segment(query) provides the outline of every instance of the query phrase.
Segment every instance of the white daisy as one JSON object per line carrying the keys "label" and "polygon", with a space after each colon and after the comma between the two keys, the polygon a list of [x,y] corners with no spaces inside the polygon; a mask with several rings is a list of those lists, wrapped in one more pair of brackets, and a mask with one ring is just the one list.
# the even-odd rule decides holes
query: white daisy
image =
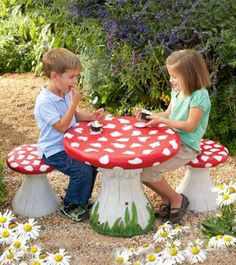
{"label": "white daisy", "polygon": [[228,192],[233,201],[234,204],[236,201],[236,183],[233,183],[231,181],[227,188],[227,192]]}
{"label": "white daisy", "polygon": [[15,218],[13,214],[10,210],[6,210],[6,212],[2,214],[0,211],[0,227],[8,227],[8,226],[14,219]]}
{"label": "white daisy", "polygon": [[180,240],[176,239],[177,240],[168,240],[166,243],[166,247],[171,248],[172,247],[176,247],[180,248],[181,244],[182,244]]}
{"label": "white daisy", "polygon": [[225,244],[223,240],[223,236],[221,235],[216,235],[218,236],[211,237],[208,243],[208,247],[216,249],[221,249],[225,247]]}
{"label": "white daisy", "polygon": [[27,252],[27,248],[26,244],[27,242],[25,238],[22,238],[14,236],[11,243],[9,247],[15,251],[19,252],[23,255],[22,256]]}
{"label": "white daisy", "polygon": [[168,222],[164,223],[163,225],[159,226],[159,227],[153,238],[154,238],[155,243],[156,242],[163,242],[167,241],[168,238],[172,238],[173,237],[173,233],[172,235],[171,232],[173,229],[172,225]]}
{"label": "white daisy", "polygon": [[145,265],[156,265],[160,264],[160,259],[159,254],[151,253],[153,254],[150,254],[146,256]]}
{"label": "white daisy", "polygon": [[59,251],[57,253],[53,254],[54,253],[49,253],[48,258],[47,256],[47,260],[48,264],[53,265],[69,265],[70,263],[70,261],[71,257],[67,255],[67,251],[66,253],[65,249],[59,249]]}
{"label": "white daisy", "polygon": [[223,240],[226,247],[236,247],[236,237],[235,237],[228,235],[224,235],[222,239]]}
{"label": "white daisy", "polygon": [[192,264],[196,263],[203,262],[207,259],[206,250],[205,251],[202,247],[203,243],[201,241],[198,245],[196,242],[191,242],[184,252],[186,257],[187,257],[187,260]]}
{"label": "white daisy", "polygon": [[116,251],[115,256],[115,264],[118,264],[127,265],[132,263],[130,262],[129,259],[133,254],[131,250],[129,249],[120,249]]}
{"label": "white daisy", "polygon": [[39,257],[41,253],[42,249],[39,247],[35,245],[31,246],[30,246],[28,250],[28,251],[31,255],[35,257]]}
{"label": "white daisy", "polygon": [[139,255],[151,252],[154,248],[154,245],[152,244],[147,243],[143,243],[143,245],[139,247],[138,248],[136,252],[134,253],[138,255]]}
{"label": "white daisy", "polygon": [[35,239],[39,236],[39,232],[40,226],[36,225],[37,222],[33,220],[35,219],[33,218],[29,218],[28,222],[24,224],[20,223],[19,225],[18,223],[18,231],[17,233],[21,236],[26,237],[24,238],[29,239],[31,238]]}
{"label": "white daisy", "polygon": [[189,226],[185,226],[177,225],[176,226],[175,225],[173,229],[172,229],[170,234],[174,236],[176,236],[182,233],[189,231],[190,227]]}
{"label": "white daisy", "polygon": [[225,184],[217,184],[212,188],[212,192],[214,192],[220,194],[224,192],[225,188]]}
{"label": "white daisy", "polygon": [[230,195],[231,194],[224,192],[226,193],[219,194],[217,198],[216,197],[216,202],[219,207],[225,206],[226,205],[230,205],[234,203],[234,197]]}
{"label": "white daisy", "polygon": [[22,256],[22,253],[18,252],[13,249],[9,248],[6,248],[3,253],[0,257],[0,263],[1,265],[6,264],[18,264],[19,258],[23,257]]}
{"label": "white daisy", "polygon": [[11,229],[3,227],[0,227],[0,244],[6,245],[10,245],[12,242],[14,237],[14,233]]}
{"label": "white daisy", "polygon": [[185,259],[184,252],[180,250],[176,247],[172,247],[170,248],[166,248],[162,253],[162,263],[165,264],[175,264],[180,263],[181,265]]}

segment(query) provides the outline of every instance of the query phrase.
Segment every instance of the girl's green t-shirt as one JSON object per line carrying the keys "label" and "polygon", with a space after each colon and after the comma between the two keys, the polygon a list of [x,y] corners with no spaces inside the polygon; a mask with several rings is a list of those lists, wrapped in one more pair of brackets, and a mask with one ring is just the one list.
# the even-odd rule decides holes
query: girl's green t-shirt
{"label": "girl's green t-shirt", "polygon": [[175,129],[181,137],[182,143],[199,152],[200,152],[200,142],[207,128],[209,117],[211,106],[208,90],[204,88],[195,91],[189,96],[177,97],[178,93],[179,92],[172,89],[171,96],[171,113],[169,119],[177,121],[183,121],[187,120],[190,109],[195,107],[200,108],[203,112],[202,116],[199,123],[196,128],[193,132],[186,132],[181,130]]}

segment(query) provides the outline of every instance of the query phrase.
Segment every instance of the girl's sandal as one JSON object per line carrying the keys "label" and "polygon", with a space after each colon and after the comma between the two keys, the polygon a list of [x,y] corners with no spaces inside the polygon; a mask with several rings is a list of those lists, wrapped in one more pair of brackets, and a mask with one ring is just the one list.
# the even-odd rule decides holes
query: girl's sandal
{"label": "girl's sandal", "polygon": [[162,203],[159,208],[159,211],[155,213],[155,217],[157,218],[164,219],[168,219],[170,214],[170,208],[169,204],[165,203]]}

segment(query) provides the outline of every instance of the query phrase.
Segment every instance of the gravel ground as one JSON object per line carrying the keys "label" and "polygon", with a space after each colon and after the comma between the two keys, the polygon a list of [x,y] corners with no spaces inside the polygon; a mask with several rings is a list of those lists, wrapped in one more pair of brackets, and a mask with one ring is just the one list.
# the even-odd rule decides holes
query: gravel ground
{"label": "gravel ground", "polygon": [[[130,238],[117,238],[100,235],[93,230],[88,221],[80,223],[76,223],[66,218],[57,211],[49,215],[36,220],[41,227],[40,237],[37,239],[37,243],[51,252],[55,252],[59,248],[65,248],[72,257],[71,265],[107,265],[114,264],[113,252],[119,247],[137,246],[149,241],[152,237],[156,228],[147,234]],[[0,151],[0,157],[3,157],[15,147],[25,143],[33,143],[37,141],[38,131],[37,127],[33,114],[34,102],[41,86],[44,82],[43,78],[28,73],[26,74],[8,74],[0,77],[0,140],[3,141]],[[216,183],[235,181],[236,171],[236,157],[230,157],[225,164],[209,170],[215,184]],[[11,171],[5,165],[4,170],[4,181],[6,185],[8,193],[7,201],[4,205],[0,205],[0,210],[11,209],[11,202],[15,193],[24,178],[21,175]],[[222,251],[213,251],[208,254],[208,259],[204,264],[236,264],[236,249]],[[191,226],[191,238],[203,237],[198,228],[202,220],[209,214],[217,214],[215,213],[195,214],[188,212],[184,218],[184,224]],[[48,176],[49,181],[58,196],[64,196],[64,190],[67,186],[68,181],[67,177],[60,173],[56,172],[52,172]],[[172,183],[173,187],[177,186],[183,177],[185,169],[181,168],[165,175],[166,178]],[[145,188],[145,190],[152,204],[158,209],[159,199],[153,192]],[[96,181],[93,197],[95,199],[99,192],[101,180],[99,176]],[[80,110],[85,111],[91,107],[85,102],[81,103]],[[20,222],[27,220],[25,217],[17,216],[17,220]],[[157,219],[156,227],[161,224]]]}

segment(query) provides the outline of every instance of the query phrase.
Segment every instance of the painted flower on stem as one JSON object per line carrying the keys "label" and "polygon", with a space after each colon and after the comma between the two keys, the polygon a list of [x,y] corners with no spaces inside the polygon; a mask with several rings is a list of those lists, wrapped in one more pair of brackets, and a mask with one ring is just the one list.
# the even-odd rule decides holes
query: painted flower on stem
{"label": "painted flower on stem", "polygon": [[185,255],[187,258],[187,259],[191,264],[204,262],[207,259],[206,250],[205,251],[202,247],[203,243],[197,240],[194,242],[190,242],[189,246],[187,247],[185,251]]}
{"label": "painted flower on stem", "polygon": [[39,232],[40,226],[36,225],[37,222],[33,220],[35,219],[33,218],[29,218],[28,222],[24,224],[20,223],[19,225],[18,223],[18,235],[23,236],[27,239],[31,239],[29,238],[35,239],[39,236]]}
{"label": "painted flower on stem", "polygon": [[56,265],[69,265],[70,263],[70,261],[71,257],[67,255],[67,251],[66,253],[65,249],[58,249],[60,250],[56,253],[55,254],[51,253],[48,254],[47,261],[48,263],[45,264]]}
{"label": "painted flower on stem", "polygon": [[10,210],[6,210],[6,212],[5,213],[1,213],[0,211],[0,227],[3,226],[3,227],[7,227],[14,219],[15,218],[13,214]]}

